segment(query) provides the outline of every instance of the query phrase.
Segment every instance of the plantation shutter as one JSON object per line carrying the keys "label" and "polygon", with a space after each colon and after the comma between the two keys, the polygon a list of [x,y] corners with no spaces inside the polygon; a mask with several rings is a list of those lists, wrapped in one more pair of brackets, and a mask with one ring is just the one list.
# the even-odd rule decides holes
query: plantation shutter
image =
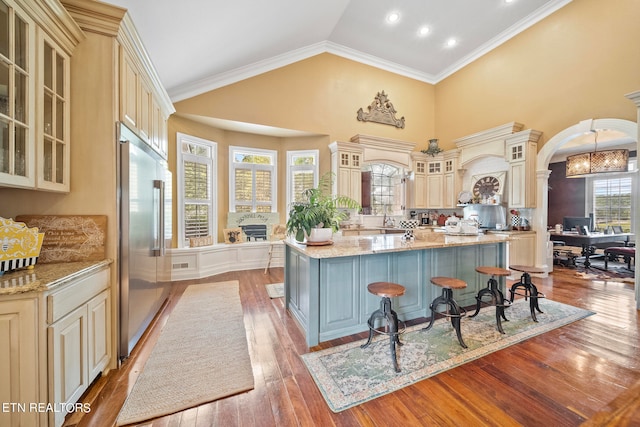
{"label": "plantation shutter", "polygon": [[197,237],[205,236],[209,234],[209,221],[210,213],[211,193],[209,185],[210,181],[210,167],[206,164],[194,161],[184,161],[184,179],[185,205],[184,210],[185,214],[184,223],[186,239]]}

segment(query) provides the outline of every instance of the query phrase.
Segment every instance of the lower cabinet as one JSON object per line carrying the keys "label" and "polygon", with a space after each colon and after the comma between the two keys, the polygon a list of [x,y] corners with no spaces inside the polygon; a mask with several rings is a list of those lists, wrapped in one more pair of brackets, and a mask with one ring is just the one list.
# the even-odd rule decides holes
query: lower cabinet
{"label": "lower cabinet", "polygon": [[13,298],[0,301],[0,357],[0,402],[3,406],[0,412],[0,426],[35,426],[42,425],[39,421],[41,415],[31,409],[28,404],[40,402],[39,391],[40,387],[38,363],[38,298],[19,299]]}
{"label": "lower cabinet", "polygon": [[107,366],[111,357],[111,318],[109,280],[109,270],[105,269],[97,273],[75,282],[47,296],[48,318],[47,336],[48,340],[48,362],[49,402],[55,402],[58,406],[58,411],[50,415],[49,425],[58,427],[63,423],[69,407],[79,399],[93,381]]}
{"label": "lower cabinet", "polygon": [[511,265],[528,265],[532,266],[535,265],[535,255],[536,233],[524,233],[520,234],[513,234],[509,243],[508,262]]}

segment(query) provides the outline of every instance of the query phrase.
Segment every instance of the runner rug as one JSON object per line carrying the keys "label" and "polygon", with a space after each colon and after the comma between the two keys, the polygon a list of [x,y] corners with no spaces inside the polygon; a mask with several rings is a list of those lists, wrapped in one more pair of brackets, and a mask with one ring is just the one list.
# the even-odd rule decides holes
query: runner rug
{"label": "runner rug", "polygon": [[544,299],[539,302],[543,314],[537,313],[538,323],[531,321],[528,301],[520,299],[505,311],[509,322],[502,321],[504,336],[496,330],[495,310],[492,306],[483,308],[478,316],[472,318],[466,317],[462,319],[462,337],[469,348],[463,349],[459,344],[454,330],[447,319],[437,319],[430,331],[423,331],[424,324],[409,327],[400,338],[404,345],[396,347],[400,373],[394,371],[391,360],[388,336],[378,335],[367,349],[359,348],[366,340],[351,343],[302,355],[303,360],[332,411],[338,412],[389,393],[514,344],[594,314],[586,310]]}
{"label": "runner rug", "polygon": [[190,285],[185,291],[171,313],[149,357],[117,419],[117,426],[131,424],[170,414],[254,388],[254,381],[237,281],[215,283]]}

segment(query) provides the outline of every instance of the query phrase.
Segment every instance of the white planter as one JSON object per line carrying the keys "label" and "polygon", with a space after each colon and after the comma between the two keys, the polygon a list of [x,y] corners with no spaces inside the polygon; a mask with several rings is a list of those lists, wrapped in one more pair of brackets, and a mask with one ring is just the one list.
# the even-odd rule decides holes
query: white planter
{"label": "white planter", "polygon": [[331,240],[334,231],[330,228],[311,228],[311,235],[305,235],[307,241],[315,243],[320,242],[327,242]]}

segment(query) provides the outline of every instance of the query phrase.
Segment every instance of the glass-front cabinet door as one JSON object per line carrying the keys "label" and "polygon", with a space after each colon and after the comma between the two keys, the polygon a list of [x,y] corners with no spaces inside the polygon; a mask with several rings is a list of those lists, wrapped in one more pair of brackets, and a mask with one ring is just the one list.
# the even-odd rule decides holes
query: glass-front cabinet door
{"label": "glass-front cabinet door", "polygon": [[12,186],[29,187],[35,186],[34,114],[34,80],[33,76],[34,66],[35,26],[30,18],[10,0],[0,0],[0,183]]}
{"label": "glass-front cabinet door", "polygon": [[69,58],[47,35],[41,34],[39,42],[41,49],[42,76],[38,92],[43,106],[37,145],[39,170],[38,179],[38,188],[57,191],[69,191],[69,158],[70,154],[69,139],[69,122],[67,118],[69,114]]}

